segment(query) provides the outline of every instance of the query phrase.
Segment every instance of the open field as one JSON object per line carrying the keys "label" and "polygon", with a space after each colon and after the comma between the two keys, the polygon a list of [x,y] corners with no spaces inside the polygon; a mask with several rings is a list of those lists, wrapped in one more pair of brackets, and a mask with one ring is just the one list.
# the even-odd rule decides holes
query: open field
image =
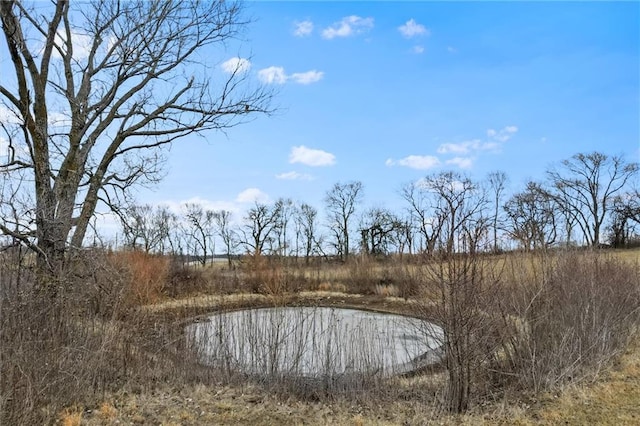
{"label": "open field", "polygon": [[[180,425],[235,424],[344,424],[348,425],[443,424],[637,424],[640,414],[636,403],[640,398],[640,340],[636,331],[638,310],[640,250],[538,254],[515,253],[479,257],[471,262],[466,258],[415,261],[357,259],[347,264],[318,264],[304,267],[271,260],[241,264],[233,271],[218,264],[205,267],[177,267],[160,258],[149,258],[136,254],[111,254],[90,270],[95,284],[87,286],[88,275],[78,272],[82,284],[58,312],[61,328],[43,331],[33,347],[28,334],[4,332],[3,339],[13,339],[18,345],[4,346],[1,360],[13,383],[3,383],[0,407],[30,407],[36,417],[28,417],[25,411],[2,411],[9,424],[56,423],[66,425],[147,424]],[[464,414],[449,414],[446,404],[450,371],[445,364],[414,375],[352,383],[336,392],[285,380],[255,380],[198,365],[184,342],[184,325],[211,312],[270,306],[322,306],[354,308],[419,316],[445,325],[449,306],[462,309],[463,319],[475,325],[466,336],[488,347],[488,352],[463,352],[483,360],[472,364],[470,403]],[[535,343],[538,363],[530,363],[528,348]],[[34,323],[26,304],[19,317]],[[460,304],[448,305],[449,294],[459,298]],[[595,357],[593,363],[580,358],[587,355]],[[24,377],[32,377],[31,382],[22,386]],[[470,288],[460,278],[472,279]],[[9,330],[23,323],[8,323]],[[42,339],[52,340],[43,347]]]}

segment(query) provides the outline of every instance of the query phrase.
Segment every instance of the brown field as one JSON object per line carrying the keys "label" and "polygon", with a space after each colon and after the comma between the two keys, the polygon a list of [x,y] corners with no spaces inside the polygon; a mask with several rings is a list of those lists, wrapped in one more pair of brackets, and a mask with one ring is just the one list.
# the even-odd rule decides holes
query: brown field
{"label": "brown field", "polygon": [[[563,380],[541,392],[508,390],[488,394],[471,405],[467,413],[460,415],[448,414],[441,404],[443,385],[448,378],[442,368],[410,377],[393,378],[374,390],[316,397],[279,387],[270,387],[243,379],[213,376],[205,370],[164,354],[181,334],[156,337],[158,330],[178,329],[193,318],[220,310],[265,306],[301,305],[350,307],[399,313],[429,313],[430,297],[436,297],[422,286],[425,274],[436,269],[425,264],[388,259],[384,260],[357,259],[347,264],[318,263],[307,267],[263,260],[229,271],[224,263],[176,270],[164,261],[128,254],[123,257],[116,254],[110,264],[129,273],[110,283],[113,289],[101,286],[96,308],[99,318],[74,322],[70,328],[82,331],[84,339],[95,339],[98,346],[82,345],[85,352],[98,355],[88,358],[87,368],[97,370],[96,377],[111,376],[98,390],[76,391],[77,397],[60,397],[41,407],[37,418],[63,425],[159,424],[164,425],[260,425],[305,424],[384,425],[459,424],[468,425],[601,424],[605,425],[640,424],[640,338],[637,332],[631,333],[624,352],[598,363],[596,370],[573,380]],[[547,280],[549,265],[562,262],[561,257],[521,253],[511,253],[494,256],[481,256],[479,261],[488,277],[498,277],[503,284],[499,298],[519,293],[527,286]],[[576,258],[605,265],[609,261],[625,263],[638,271],[640,267],[640,250],[577,254]],[[106,367],[110,363],[127,367],[128,377]],[[87,379],[77,372],[75,382],[95,380],[89,371]],[[444,265],[439,271],[446,274],[450,266]],[[60,369],[69,369],[62,361]],[[197,379],[202,372],[207,378]]]}
{"label": "brown field", "polygon": [[[640,346],[636,340],[615,365],[603,372],[597,380],[591,383],[570,384],[558,391],[519,401],[497,401],[463,416],[446,415],[419,404],[388,403],[381,406],[372,401],[368,404],[352,405],[337,401],[331,404],[306,402],[294,399],[282,399],[265,393],[260,389],[252,386],[236,387],[226,386],[216,387],[196,386],[177,389],[159,387],[153,391],[140,394],[118,393],[107,396],[97,407],[74,408],[61,413],[61,419],[82,419],[78,424],[68,420],[66,424],[102,425],[123,424],[202,425],[234,425],[238,424],[265,425],[291,424],[296,425],[407,425],[412,424],[467,425],[637,425],[640,421]],[[410,387],[412,382],[408,379],[405,387]]]}

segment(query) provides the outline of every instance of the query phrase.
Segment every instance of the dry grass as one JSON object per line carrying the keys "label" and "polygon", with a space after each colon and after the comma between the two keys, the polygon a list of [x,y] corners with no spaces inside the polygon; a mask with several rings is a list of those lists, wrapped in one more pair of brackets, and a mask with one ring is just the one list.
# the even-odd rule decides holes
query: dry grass
{"label": "dry grass", "polygon": [[58,420],[60,425],[65,426],[80,426],[82,422],[83,413],[82,409],[76,406],[65,408],[60,414]]}
{"label": "dry grass", "polygon": [[221,295],[198,295],[180,298],[181,299],[172,299],[164,300],[158,303],[145,305],[141,309],[148,312],[161,312],[170,310],[185,309],[208,309],[215,310],[224,306],[260,304],[268,303],[270,299],[267,295],[248,293],[237,293],[239,294]]}
{"label": "dry grass", "polygon": [[139,251],[126,251],[124,252],[115,252],[109,255],[108,259],[116,268],[120,268],[128,273],[129,282],[126,288],[125,297],[128,302],[134,305],[141,305],[155,303],[162,299],[163,291],[167,282],[167,275],[169,268],[169,260],[164,257],[149,254]]}
{"label": "dry grass", "polygon": [[[353,404],[340,401],[321,403],[280,398],[253,386],[188,386],[181,389],[162,388],[142,394],[123,393],[111,395],[109,400],[86,414],[81,423],[87,425],[134,424],[193,425],[269,425],[292,424],[319,425],[420,425],[427,424],[450,425],[612,425],[636,425],[640,423],[640,343],[637,339],[616,365],[606,372],[594,383],[572,384],[553,394],[547,394],[524,401],[507,400],[495,402],[468,414],[459,416],[445,415],[429,404],[412,401],[373,401],[363,404]],[[405,390],[418,385],[418,381],[425,378],[402,379]],[[104,404],[111,407],[109,417],[104,417]],[[66,412],[72,416],[81,412],[75,407]]]}
{"label": "dry grass", "polygon": [[543,407],[538,414],[541,421],[548,424],[560,423],[575,425],[635,425],[640,424],[640,342],[636,341],[628,349],[617,365],[605,374],[603,378],[593,383],[569,386],[559,396],[545,395],[543,401]]}
{"label": "dry grass", "polygon": [[[183,425],[228,424],[343,424],[347,425],[436,424],[639,424],[640,378],[640,344],[633,345],[613,368],[603,362],[603,370],[593,383],[564,383],[554,388],[554,393],[526,397],[521,394],[486,399],[464,416],[444,415],[438,402],[442,397],[432,386],[441,374],[402,379],[367,402],[368,395],[351,398],[333,398],[329,395],[315,401],[300,395],[274,392],[246,381],[223,381],[212,373],[206,373],[183,360],[181,351],[172,359],[168,352],[180,335],[164,334],[171,327],[179,327],[183,318],[225,308],[279,304],[310,304],[381,309],[398,312],[412,312],[417,301],[410,291],[421,271],[419,265],[369,261],[353,265],[318,265],[306,268],[283,266],[266,267],[257,278],[270,281],[259,289],[263,294],[206,294],[210,288],[202,293],[168,299],[166,295],[166,260],[125,254],[99,270],[100,276],[78,275],[78,291],[57,316],[39,314],[57,339],[48,339],[46,332],[31,336],[21,332],[26,324],[33,324],[26,310],[6,302],[3,320],[15,328],[15,334],[2,334],[11,343],[0,348],[3,372],[10,366],[12,375],[4,374],[0,397],[0,409],[8,410],[6,403],[20,399],[26,402],[18,407],[35,412],[46,410],[48,414],[32,417],[66,425],[148,424]],[[523,253],[488,257],[515,288],[540,275],[540,263],[549,260],[535,255]],[[640,250],[604,252],[601,256],[618,258],[633,265],[640,265]],[[222,268],[204,267],[201,271],[208,281],[232,274]],[[100,307],[105,294],[127,298],[128,304],[121,300],[111,309]],[[113,279],[114,291],[107,291],[105,278],[112,270],[123,275]],[[304,278],[305,286],[298,288],[293,280],[297,275]],[[238,283],[247,277],[245,270],[233,277]],[[17,411],[5,419],[23,419]],[[116,308],[127,312],[120,316],[112,312]],[[411,281],[411,286],[402,287],[403,280]],[[358,288],[369,294],[353,294]],[[321,288],[326,291],[303,291]]]}

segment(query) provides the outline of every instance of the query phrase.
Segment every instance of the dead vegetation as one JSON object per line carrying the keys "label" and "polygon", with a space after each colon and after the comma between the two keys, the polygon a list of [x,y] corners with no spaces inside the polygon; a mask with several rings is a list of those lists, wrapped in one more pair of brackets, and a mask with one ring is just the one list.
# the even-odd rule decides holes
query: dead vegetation
{"label": "dead vegetation", "polygon": [[[180,424],[278,424],[285,422],[316,424],[424,424],[429,418],[441,424],[532,424],[565,422],[570,424],[599,423],[632,424],[638,415],[635,403],[640,386],[637,344],[629,346],[637,330],[640,289],[638,269],[640,252],[568,252],[426,259],[417,263],[353,259],[355,264],[285,265],[269,258],[245,262],[235,270],[217,266],[197,267],[175,264],[170,259],[138,253],[112,253],[95,250],[76,255],[63,292],[55,299],[36,290],[24,253],[6,251],[1,256],[0,343],[0,424],[124,424],[147,423]],[[419,315],[444,325],[448,332],[447,355],[441,367],[403,378],[376,379],[350,388],[345,392],[323,392],[295,381],[255,382],[239,374],[227,374],[198,364],[181,331],[189,318],[222,309],[279,305],[305,305],[357,307]],[[448,415],[447,411],[458,411],[462,402],[465,415]]]}

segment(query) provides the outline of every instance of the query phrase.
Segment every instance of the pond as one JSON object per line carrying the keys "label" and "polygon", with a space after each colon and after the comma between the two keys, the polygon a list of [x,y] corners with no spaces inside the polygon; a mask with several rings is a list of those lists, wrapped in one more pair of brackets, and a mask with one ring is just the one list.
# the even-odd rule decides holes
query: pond
{"label": "pond", "polygon": [[434,324],[414,318],[399,315],[351,309],[316,307],[279,307],[274,308],[248,309],[211,315],[206,320],[188,325],[186,331],[189,341],[197,351],[200,361],[205,364],[227,368],[253,375],[291,375],[311,377],[333,376],[354,373],[363,373],[387,376],[406,373],[440,361],[441,355],[442,329]]}

